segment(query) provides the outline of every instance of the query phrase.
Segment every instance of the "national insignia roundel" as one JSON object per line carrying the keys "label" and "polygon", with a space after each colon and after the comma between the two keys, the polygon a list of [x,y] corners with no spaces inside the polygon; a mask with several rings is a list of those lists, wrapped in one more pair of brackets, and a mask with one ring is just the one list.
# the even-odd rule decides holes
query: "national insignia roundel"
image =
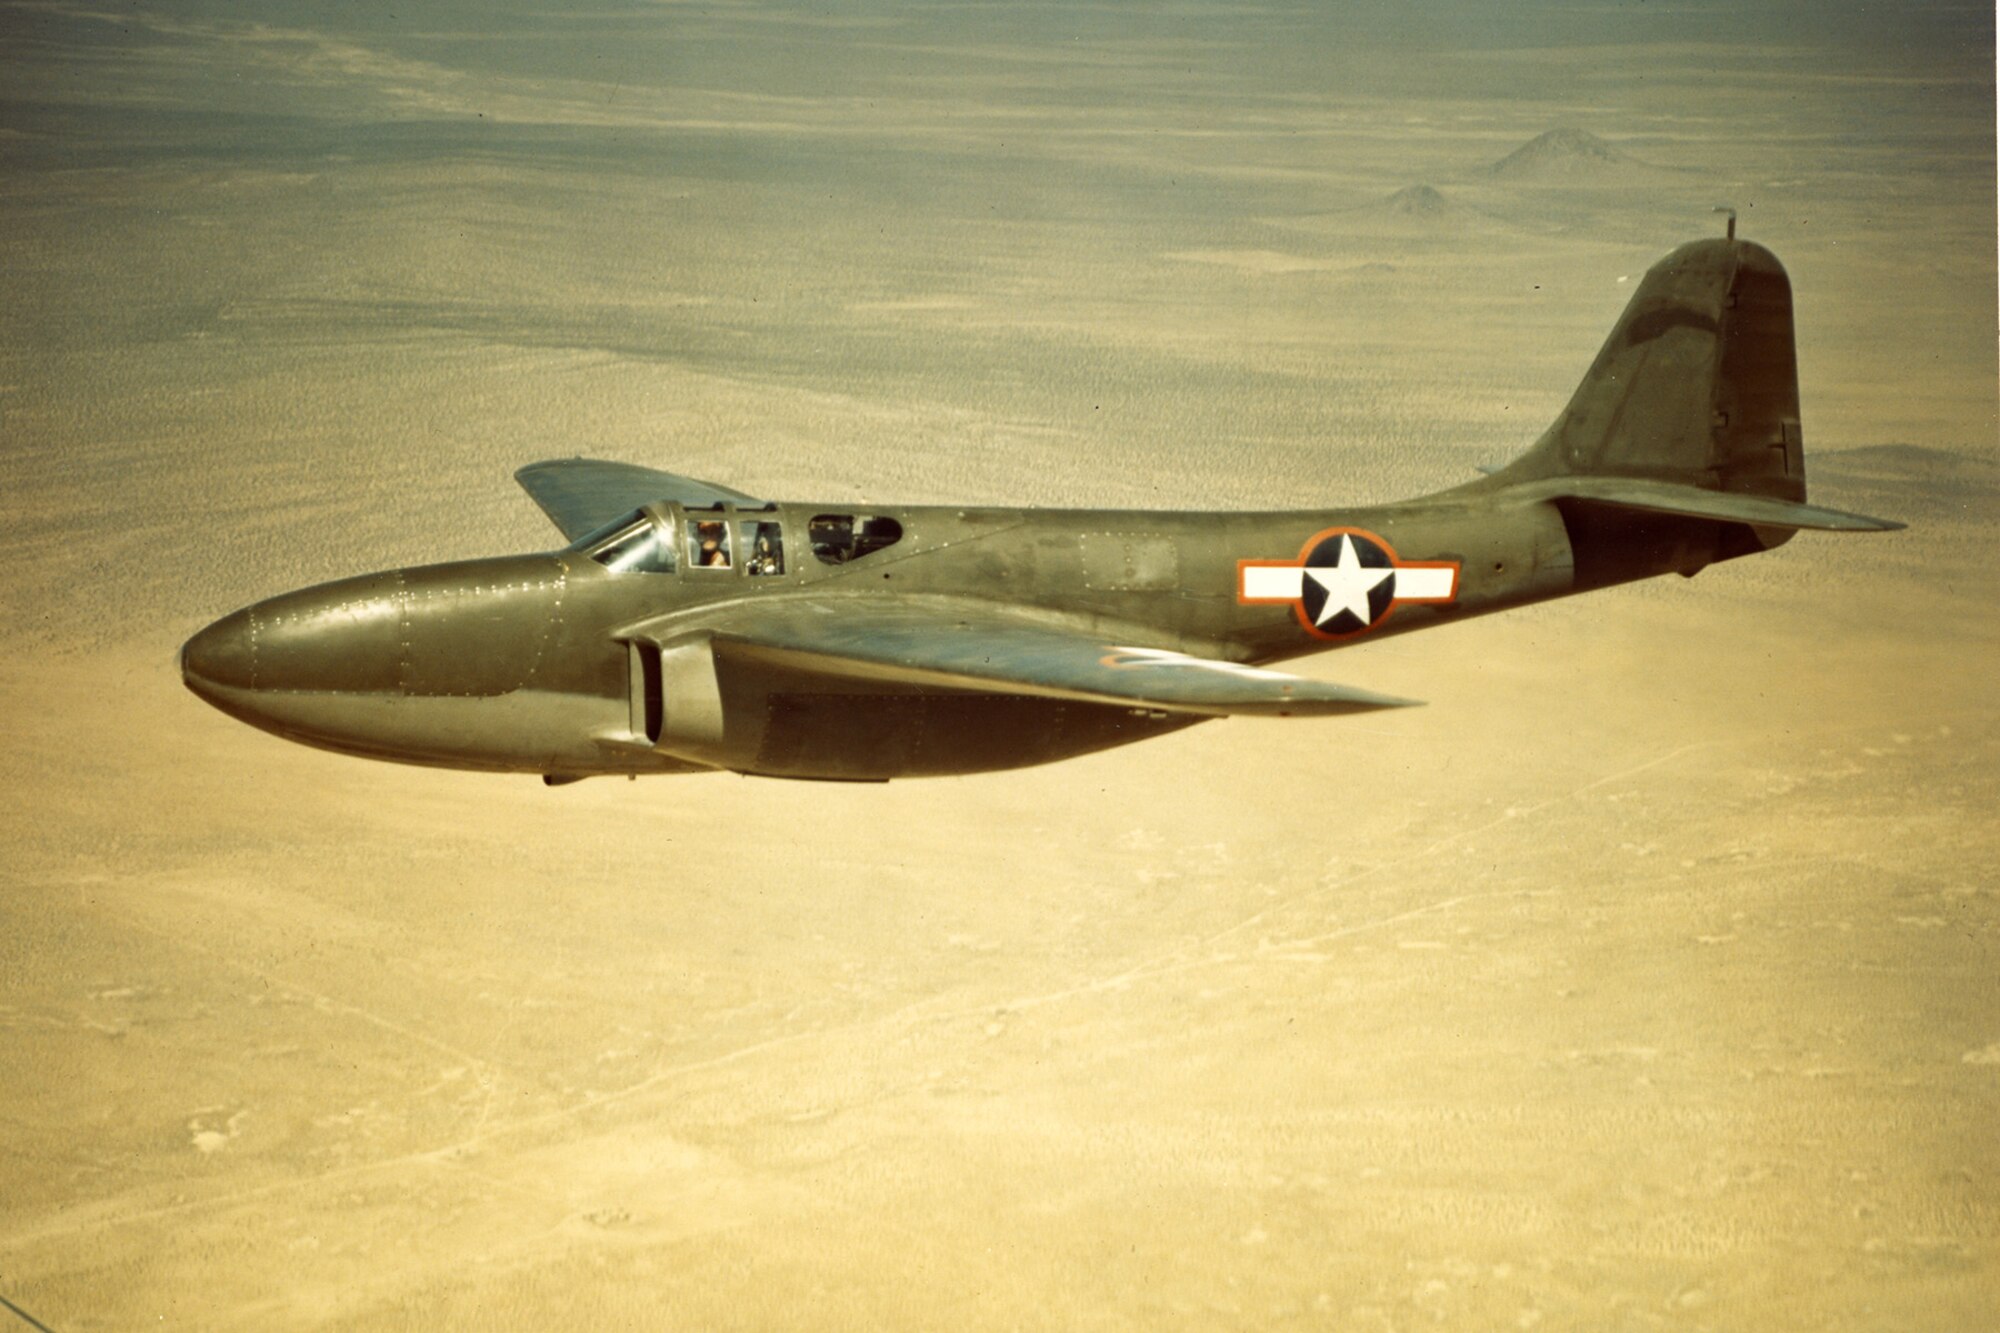
{"label": "national insignia roundel", "polygon": [[1401,560],[1381,536],[1356,528],[1332,528],[1310,537],[1296,561],[1239,561],[1239,603],[1292,603],[1301,626],[1318,638],[1337,639],[1359,634],[1379,625],[1397,605],[1410,602],[1448,603],[1456,599],[1459,563],[1451,561],[1410,562]]}

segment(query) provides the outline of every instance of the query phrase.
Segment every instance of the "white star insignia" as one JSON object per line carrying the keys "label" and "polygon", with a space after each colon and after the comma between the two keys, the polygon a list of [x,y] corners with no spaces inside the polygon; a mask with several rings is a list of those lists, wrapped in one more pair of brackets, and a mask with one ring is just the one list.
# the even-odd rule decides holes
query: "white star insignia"
{"label": "white star insignia", "polygon": [[1343,534],[1334,565],[1327,566],[1307,566],[1304,574],[1326,591],[1326,600],[1314,623],[1323,627],[1343,611],[1350,613],[1364,626],[1370,623],[1369,594],[1395,572],[1392,568],[1362,566],[1350,535]]}

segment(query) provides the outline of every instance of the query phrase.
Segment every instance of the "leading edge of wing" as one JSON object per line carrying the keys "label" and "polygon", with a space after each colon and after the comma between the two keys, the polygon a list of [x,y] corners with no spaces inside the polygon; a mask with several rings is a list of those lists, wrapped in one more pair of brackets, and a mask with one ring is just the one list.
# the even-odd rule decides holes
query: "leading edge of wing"
{"label": "leading edge of wing", "polygon": [[1035,696],[1197,715],[1329,716],[1416,705],[1414,701],[1232,662],[1089,636],[1067,629],[960,608],[891,609],[825,600],[783,608],[770,604],[709,630],[720,663],[740,654],[786,668],[840,678]]}
{"label": "leading edge of wing", "polygon": [[727,487],[633,464],[581,458],[540,461],[518,469],[514,478],[565,535],[573,540],[649,502],[671,501],[692,507],[709,507],[724,502],[757,507],[765,502]]}

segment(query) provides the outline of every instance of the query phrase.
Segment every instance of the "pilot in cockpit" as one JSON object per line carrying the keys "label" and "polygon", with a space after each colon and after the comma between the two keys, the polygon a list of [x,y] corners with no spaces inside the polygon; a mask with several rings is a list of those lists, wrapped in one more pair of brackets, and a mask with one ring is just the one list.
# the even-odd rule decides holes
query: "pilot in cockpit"
{"label": "pilot in cockpit", "polygon": [[726,543],[726,528],[723,522],[705,521],[698,523],[696,532],[699,566],[706,568],[728,568],[731,562]]}

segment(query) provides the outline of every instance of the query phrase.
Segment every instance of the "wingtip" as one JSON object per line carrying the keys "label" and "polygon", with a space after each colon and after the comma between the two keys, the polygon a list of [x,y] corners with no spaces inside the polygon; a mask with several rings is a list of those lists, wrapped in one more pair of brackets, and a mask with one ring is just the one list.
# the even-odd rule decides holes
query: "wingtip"
{"label": "wingtip", "polygon": [[1425,701],[1394,696],[1348,687],[1339,687],[1338,696],[1301,701],[1297,704],[1272,710],[1282,716],[1337,716],[1384,710],[1425,706]]}
{"label": "wingtip", "polygon": [[1384,695],[1369,695],[1370,707],[1380,709],[1407,708],[1427,706],[1427,701]]}

